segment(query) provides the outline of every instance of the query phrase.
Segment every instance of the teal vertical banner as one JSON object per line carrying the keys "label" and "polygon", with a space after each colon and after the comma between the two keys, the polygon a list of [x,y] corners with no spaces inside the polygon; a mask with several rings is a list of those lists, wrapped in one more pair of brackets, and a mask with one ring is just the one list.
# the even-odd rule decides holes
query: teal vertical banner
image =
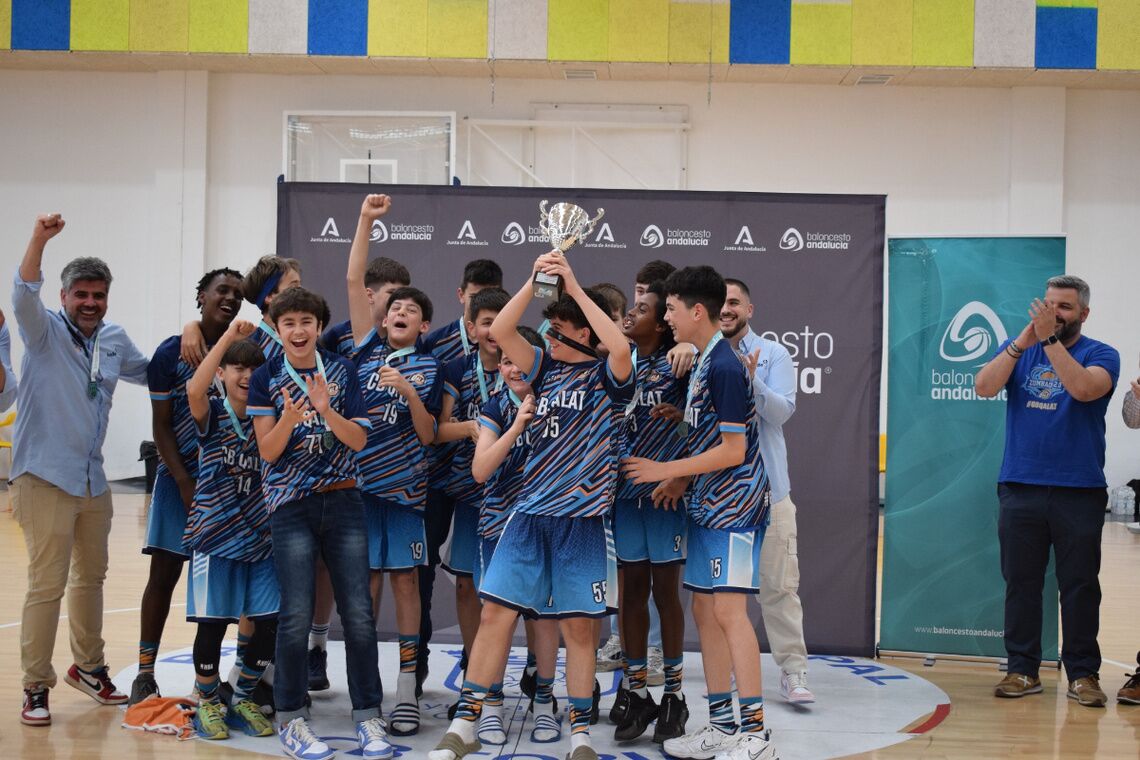
{"label": "teal vertical banner", "polygon": [[[1046,279],[1065,272],[1064,238],[1007,238],[902,238],[889,240],[888,387],[887,455],[880,649],[922,653],[1004,657],[1004,585],[999,564],[997,478],[1004,450],[1005,390],[993,399],[978,398],[974,391],[974,376],[1008,337],[1016,337],[1028,322],[1027,310],[1033,298],[1043,296]],[[1043,659],[1058,659],[1058,595],[1051,562],[1044,592]]]}

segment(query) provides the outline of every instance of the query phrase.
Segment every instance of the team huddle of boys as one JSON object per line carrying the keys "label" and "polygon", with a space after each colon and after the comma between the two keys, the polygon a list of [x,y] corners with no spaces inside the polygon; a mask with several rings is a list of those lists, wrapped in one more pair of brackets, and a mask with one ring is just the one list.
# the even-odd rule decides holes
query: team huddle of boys
{"label": "team huddle of boys", "polygon": [[[620,559],[624,678],[610,715],[618,742],[635,742],[647,732],[673,758],[776,758],[764,721],[759,648],[744,602],[759,587],[759,556],[771,502],[748,363],[719,331],[726,281],[709,266],[674,269],[662,261],[643,267],[628,313],[606,288],[584,288],[561,252],[543,253],[513,296],[502,289],[502,270],[488,259],[469,262],[459,290],[464,316],[432,331],[433,305],[397,261],[367,258],[371,225],[392,207],[386,195],[365,198],[347,266],[349,321],[331,327],[327,302],[303,287],[297,262],[266,256],[244,277],[229,269],[210,271],[198,285],[202,319],[160,346],[148,370],[161,464],[144,549],[153,556],[132,705],[158,692],[153,665],[182,560],[189,558],[187,619],[197,624],[194,652],[198,735],[220,740],[236,729],[257,736],[278,736],[285,754],[298,760],[326,760],[336,753],[309,728],[309,691],[329,688],[325,652],[333,600],[343,627],[348,689],[363,758],[393,757],[392,737],[418,733],[430,626],[431,580],[436,562],[456,577],[456,612],[464,645],[462,689],[431,760],[454,760],[507,741],[502,682],[518,618],[526,624],[528,660],[519,688],[531,699],[531,741],[551,744],[569,739],[568,760],[596,760],[589,732],[598,719],[596,657],[601,618],[618,610]],[[709,703],[709,725],[691,731],[682,688],[683,615],[676,597],[680,582],[692,591]],[[386,575],[390,584],[399,636],[399,677],[383,712],[375,624]],[[648,691],[648,603],[651,586],[678,614],[661,616],[664,696],[658,705]],[[533,299],[533,272],[561,277],[562,295],[545,306],[539,331],[520,324]],[[228,679],[218,672],[224,635],[230,623],[239,623],[237,659]],[[568,712],[564,720],[552,691],[559,645],[564,646]],[[241,295],[263,310],[259,326],[235,318]]]}

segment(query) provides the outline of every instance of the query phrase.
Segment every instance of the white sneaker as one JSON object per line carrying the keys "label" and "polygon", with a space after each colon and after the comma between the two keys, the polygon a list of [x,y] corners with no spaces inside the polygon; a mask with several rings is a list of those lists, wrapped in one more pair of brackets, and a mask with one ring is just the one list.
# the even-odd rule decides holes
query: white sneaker
{"label": "white sneaker", "polygon": [[780,760],[770,739],[770,730],[762,733],[752,733],[736,734],[736,744],[723,756],[725,760]]}
{"label": "white sneaker", "polygon": [[807,688],[807,672],[789,673],[782,671],[779,688],[782,699],[793,704],[809,704],[815,701],[814,694]]}
{"label": "white sneaker", "polygon": [[389,740],[384,722],[379,716],[356,723],[356,732],[362,755],[366,760],[385,760],[394,756],[395,751]]}
{"label": "white sneaker", "polygon": [[619,636],[615,634],[610,636],[602,648],[597,651],[597,659],[596,670],[599,672],[611,672],[623,668],[625,664],[625,660]]}
{"label": "white sneaker", "polygon": [[313,733],[304,718],[298,717],[279,727],[278,733],[284,753],[295,760],[329,760],[335,756],[335,751]]}
{"label": "white sneaker", "polygon": [[647,653],[647,686],[658,686],[663,685],[665,679],[664,675],[663,652],[660,647],[649,647]]}
{"label": "white sneaker", "polygon": [[663,745],[665,753],[675,758],[691,758],[695,760],[709,760],[714,757],[720,752],[726,752],[734,747],[737,739],[738,734],[727,734],[709,725],[699,731],[679,737],[666,740]]}

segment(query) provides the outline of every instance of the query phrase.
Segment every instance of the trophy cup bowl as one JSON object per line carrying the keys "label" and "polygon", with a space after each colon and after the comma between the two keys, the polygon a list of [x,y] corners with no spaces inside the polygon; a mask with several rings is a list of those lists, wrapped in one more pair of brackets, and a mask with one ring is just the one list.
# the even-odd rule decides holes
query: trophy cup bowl
{"label": "trophy cup bowl", "polygon": [[[604,209],[599,208],[596,216],[592,220],[584,209],[574,204],[563,202],[557,203],[547,209],[548,200],[542,200],[540,204],[540,227],[543,233],[548,236],[553,248],[565,253],[582,237],[591,233],[600,219],[604,216]],[[534,297],[542,300],[557,300],[562,290],[562,278],[536,272],[533,279]]]}

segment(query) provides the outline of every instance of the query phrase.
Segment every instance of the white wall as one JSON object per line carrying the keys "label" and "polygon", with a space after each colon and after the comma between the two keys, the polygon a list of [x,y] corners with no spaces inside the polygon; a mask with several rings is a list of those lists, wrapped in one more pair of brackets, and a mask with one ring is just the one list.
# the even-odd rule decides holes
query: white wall
{"label": "white wall", "polygon": [[[1134,370],[1139,340],[1127,331],[1131,302],[1124,277],[1138,233],[1140,93],[1042,88],[994,89],[871,88],[726,84],[715,85],[709,106],[704,84],[636,82],[566,82],[499,79],[492,108],[489,83],[480,80],[329,76],[319,77],[189,73],[133,74],[0,71],[0,273],[14,271],[35,211],[63,209],[71,226],[53,245],[49,283],[66,257],[92,252],[106,256],[117,275],[110,312],[148,350],[193,315],[193,283],[201,269],[224,265],[242,269],[275,247],[276,178],[281,171],[283,110],[449,110],[461,117],[528,118],[532,102],[688,105],[690,118],[689,189],[888,194],[887,234],[1069,233],[1070,270],[1088,277],[1094,289],[1094,312],[1087,331],[1118,346]],[[137,443],[150,427],[144,394],[124,391],[118,401],[106,452],[111,477],[138,473]],[[1135,440],[1117,421],[1117,401],[1110,415],[1109,478],[1112,485],[1132,478]],[[465,132],[460,128],[456,167],[464,167]],[[11,293],[0,286],[0,304],[7,308]]]}

